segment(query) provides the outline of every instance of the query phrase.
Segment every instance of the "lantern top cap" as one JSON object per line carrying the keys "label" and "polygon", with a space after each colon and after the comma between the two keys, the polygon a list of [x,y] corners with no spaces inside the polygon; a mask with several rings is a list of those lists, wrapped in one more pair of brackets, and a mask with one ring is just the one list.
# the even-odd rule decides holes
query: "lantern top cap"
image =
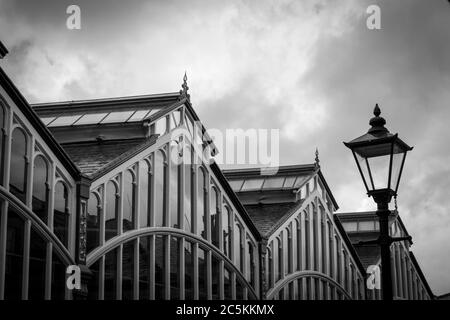
{"label": "lantern top cap", "polygon": [[369,122],[371,126],[371,127],[368,132],[373,134],[376,133],[389,133],[388,129],[383,126],[386,124],[386,120],[382,117],[380,117],[381,111],[379,107],[378,102],[375,106],[373,113],[376,117],[371,118]]}

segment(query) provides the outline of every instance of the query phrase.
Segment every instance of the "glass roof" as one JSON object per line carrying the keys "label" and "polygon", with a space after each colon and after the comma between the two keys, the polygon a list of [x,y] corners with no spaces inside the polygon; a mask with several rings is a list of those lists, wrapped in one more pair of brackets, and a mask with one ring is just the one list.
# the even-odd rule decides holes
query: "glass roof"
{"label": "glass roof", "polygon": [[158,108],[153,108],[150,110],[142,110],[120,111],[113,112],[93,113],[73,115],[66,116],[52,117],[42,117],[41,119],[44,123],[46,125],[50,127],[65,126],[82,125],[97,124],[114,123],[118,123],[139,122],[143,120],[153,114],[162,109]]}
{"label": "glass roof", "polygon": [[305,176],[276,176],[264,177],[241,179],[234,179],[229,181],[230,185],[235,192],[241,191],[258,190],[280,189],[295,188],[300,186],[311,177],[307,175]]}

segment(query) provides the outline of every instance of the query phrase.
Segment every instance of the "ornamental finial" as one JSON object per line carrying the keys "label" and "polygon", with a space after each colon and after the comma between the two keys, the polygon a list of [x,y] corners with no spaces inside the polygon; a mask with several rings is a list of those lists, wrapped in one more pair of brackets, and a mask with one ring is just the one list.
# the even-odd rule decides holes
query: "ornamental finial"
{"label": "ornamental finial", "polygon": [[315,167],[318,168],[320,167],[319,152],[317,147],[316,146],[315,157]]}
{"label": "ornamental finial", "polygon": [[189,88],[187,84],[187,75],[186,70],[183,79],[182,90],[180,90],[180,100],[186,98],[187,98],[188,102],[190,99],[190,95],[188,93]]}
{"label": "ornamental finial", "polygon": [[369,123],[371,127],[368,132],[372,134],[375,134],[383,132],[390,132],[383,126],[386,124],[386,120],[382,117],[380,117],[381,111],[379,106],[378,103],[377,103],[374,109],[373,114],[376,116],[372,118],[371,119]]}

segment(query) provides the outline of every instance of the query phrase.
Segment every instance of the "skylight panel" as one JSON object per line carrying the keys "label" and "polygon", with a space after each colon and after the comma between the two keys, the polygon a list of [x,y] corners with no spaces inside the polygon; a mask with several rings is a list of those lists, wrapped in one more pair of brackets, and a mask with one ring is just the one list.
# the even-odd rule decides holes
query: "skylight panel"
{"label": "skylight panel", "polygon": [[102,124],[109,123],[126,122],[124,121],[128,120],[133,113],[135,111],[121,111],[119,112],[111,112],[105,119],[101,121]]}
{"label": "skylight panel", "polygon": [[73,124],[75,125],[79,125],[96,124],[102,120],[107,114],[108,113],[99,113],[97,114],[86,114],[81,117],[78,121]]}
{"label": "skylight panel", "polygon": [[149,112],[149,110],[138,110],[129,118],[127,122],[136,122],[141,121],[146,117]]}
{"label": "skylight panel", "polygon": [[263,187],[263,189],[280,188],[282,188],[285,177],[268,177],[270,178],[266,178]]}
{"label": "skylight panel", "polygon": [[49,123],[55,119],[55,117],[47,117],[45,118],[41,118],[41,121],[45,124],[43,125],[48,125]]}
{"label": "skylight panel", "polygon": [[243,183],[243,180],[232,180],[230,181],[229,182],[229,183],[231,187],[234,191],[238,191],[240,190]]}
{"label": "skylight panel", "polygon": [[296,176],[290,176],[286,177],[286,179],[284,183],[283,188],[292,188],[294,184],[294,183],[297,178]]}
{"label": "skylight panel", "polygon": [[246,179],[242,188],[242,190],[256,189],[260,189],[262,186],[262,182],[263,184],[264,179]]}
{"label": "skylight panel", "polygon": [[52,122],[47,126],[51,127],[64,126],[69,126],[71,125],[81,117],[81,115],[77,115],[73,116],[73,115],[71,116],[63,116],[59,117]]}

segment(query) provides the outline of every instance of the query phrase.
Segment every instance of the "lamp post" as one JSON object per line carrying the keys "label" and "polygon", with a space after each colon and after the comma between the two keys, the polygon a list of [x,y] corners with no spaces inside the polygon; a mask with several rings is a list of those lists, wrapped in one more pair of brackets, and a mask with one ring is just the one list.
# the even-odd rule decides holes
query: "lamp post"
{"label": "lamp post", "polygon": [[400,237],[394,238],[390,236],[389,229],[389,218],[390,212],[389,207],[392,197],[396,197],[401,176],[407,152],[413,150],[395,134],[390,133],[384,126],[386,122],[384,118],[380,117],[381,112],[377,103],[374,110],[374,116],[369,123],[371,126],[367,133],[349,142],[343,142],[352,152],[369,197],[372,197],[377,205],[377,209],[376,213],[379,218],[379,235],[378,240],[362,242],[363,244],[375,243],[380,246],[381,256],[381,268],[383,300],[393,300],[392,286],[391,263],[390,247],[393,242],[397,241],[410,240],[410,237]]}

